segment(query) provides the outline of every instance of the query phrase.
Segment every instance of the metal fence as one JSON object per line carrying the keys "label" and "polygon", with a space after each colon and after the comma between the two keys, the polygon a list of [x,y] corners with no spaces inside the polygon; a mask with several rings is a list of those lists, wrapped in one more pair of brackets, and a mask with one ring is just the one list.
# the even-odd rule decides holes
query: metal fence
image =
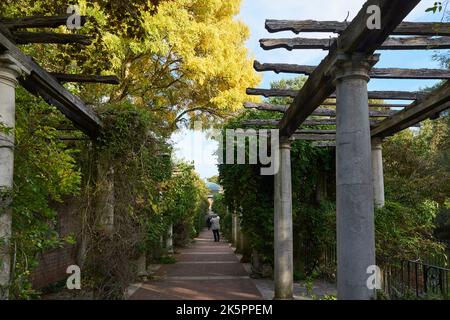
{"label": "metal fence", "polygon": [[[449,261],[446,255],[435,255],[428,257],[424,257],[420,260],[414,261],[391,262],[381,267],[382,271],[382,291],[391,299],[450,299],[450,266]],[[329,244],[317,246],[312,250],[313,244],[305,242],[304,245],[304,259],[307,273],[311,273],[315,271],[331,280],[335,279],[337,262],[336,248],[335,244]],[[450,241],[446,243],[449,254],[450,252]]]}
{"label": "metal fence", "polygon": [[396,264],[391,264],[383,268],[383,274],[382,278],[383,290],[391,299],[423,298],[430,299],[434,298],[439,299],[450,299],[449,285],[450,279],[450,269],[423,263],[416,261],[403,261]]}

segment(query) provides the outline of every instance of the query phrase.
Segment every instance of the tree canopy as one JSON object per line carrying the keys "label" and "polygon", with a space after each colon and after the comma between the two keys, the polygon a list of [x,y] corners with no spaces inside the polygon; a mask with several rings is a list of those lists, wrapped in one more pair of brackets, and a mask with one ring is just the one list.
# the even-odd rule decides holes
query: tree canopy
{"label": "tree canopy", "polygon": [[[94,85],[76,86],[85,100],[95,105],[107,101],[116,102],[127,99],[156,113],[162,126],[172,130],[186,118],[207,120],[218,119],[228,116],[241,107],[246,98],[245,89],[254,86],[260,81],[253,69],[249,54],[244,45],[249,35],[248,27],[236,18],[240,8],[241,0],[222,1],[217,0],[136,1],[79,0],[81,14],[89,16],[87,24],[78,32],[94,37],[92,45],[85,47],[65,45],[34,45],[28,49],[37,60],[50,71],[70,73],[105,74],[117,74],[121,83],[117,88]],[[21,0],[14,0],[0,4],[0,13],[8,17],[36,15],[66,14],[67,2],[60,0],[39,0],[31,3]],[[61,26],[59,32],[73,32]]]}

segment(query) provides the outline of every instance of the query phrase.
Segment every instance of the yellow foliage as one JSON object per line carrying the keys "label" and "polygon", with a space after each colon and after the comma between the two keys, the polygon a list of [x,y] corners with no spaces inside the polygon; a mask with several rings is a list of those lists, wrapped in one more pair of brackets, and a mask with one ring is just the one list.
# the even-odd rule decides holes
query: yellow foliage
{"label": "yellow foliage", "polygon": [[[107,100],[116,101],[129,99],[157,113],[163,123],[172,128],[188,114],[194,119],[210,120],[203,124],[217,123],[217,118],[227,117],[242,107],[243,101],[254,100],[245,95],[245,88],[256,86],[261,80],[252,68],[252,59],[244,45],[250,34],[247,26],[236,18],[241,6],[241,0],[167,0],[153,1],[145,0],[116,2],[112,1],[80,0],[79,4],[82,12],[92,18],[82,29],[76,32],[95,36],[91,46],[78,48],[69,46],[45,45],[34,45],[30,52],[50,71],[73,73],[117,74],[122,82],[119,86],[87,85],[81,87],[81,92],[84,99],[95,105]],[[61,11],[57,4],[64,8],[67,4],[61,0],[38,0],[23,7],[23,0],[15,0],[21,15],[42,14],[50,15]],[[62,27],[59,32],[72,32]],[[9,12],[14,12],[11,3]]]}

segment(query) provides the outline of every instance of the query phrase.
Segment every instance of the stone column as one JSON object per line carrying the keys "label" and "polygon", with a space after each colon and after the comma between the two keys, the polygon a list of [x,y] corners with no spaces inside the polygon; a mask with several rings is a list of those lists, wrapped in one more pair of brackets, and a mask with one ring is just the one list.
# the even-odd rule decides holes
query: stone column
{"label": "stone column", "polygon": [[232,244],[235,248],[236,247],[237,241],[237,217],[236,213],[233,213],[232,216]]}
{"label": "stone column", "polygon": [[238,252],[238,254],[241,250],[241,238],[242,234],[241,231],[240,220],[239,216],[236,216],[236,252]]}
{"label": "stone column", "polygon": [[382,149],[382,139],[374,138],[372,141],[372,165],[373,181],[374,203],[376,208],[380,208],[384,207],[385,203],[384,180],[383,166]]}
{"label": "stone column", "polygon": [[148,275],[147,271],[146,258],[146,254],[144,253],[142,253],[139,257],[136,262],[137,269],[137,273],[138,277],[144,280],[145,280]]}
{"label": "stone column", "polygon": [[337,191],[337,275],[338,299],[349,300],[368,300],[374,298],[374,290],[369,289],[366,284],[368,279],[367,268],[375,264],[374,210],[371,159],[371,142],[369,116],[367,84],[369,80],[368,71],[377,62],[376,56],[364,56],[355,54],[351,56],[342,55],[337,63],[336,85],[337,99],[336,175]]}
{"label": "stone column", "polygon": [[9,293],[8,289],[10,282],[11,263],[10,244],[12,221],[12,197],[13,179],[14,157],[14,138],[15,120],[15,89],[18,83],[17,78],[21,72],[8,55],[1,55],[0,58],[0,300],[8,299]]}
{"label": "stone column", "polygon": [[290,156],[291,142],[282,142],[280,145],[280,167],[274,178],[274,209],[275,213],[274,220],[274,263],[275,299],[293,299],[293,238],[292,215],[292,198],[291,175],[291,160]]}
{"label": "stone column", "polygon": [[172,254],[174,253],[173,246],[173,224],[170,224],[168,228],[166,242],[166,249],[168,254]]}
{"label": "stone column", "polygon": [[112,235],[114,231],[114,219],[115,205],[114,168],[111,162],[111,160],[100,155],[97,166],[98,171],[97,184],[98,195],[96,208],[99,219],[98,224],[98,229],[108,235]]}

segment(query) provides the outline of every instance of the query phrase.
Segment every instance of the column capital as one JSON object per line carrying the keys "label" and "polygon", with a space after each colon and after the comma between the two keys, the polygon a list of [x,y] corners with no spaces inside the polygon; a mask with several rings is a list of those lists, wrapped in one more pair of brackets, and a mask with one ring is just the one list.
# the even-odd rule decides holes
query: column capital
{"label": "column capital", "polygon": [[289,150],[291,149],[291,145],[293,141],[293,139],[285,139],[281,141],[280,142],[280,149],[285,149]]}
{"label": "column capital", "polygon": [[372,150],[381,150],[382,148],[383,139],[381,138],[372,138],[371,142]]}
{"label": "column capital", "polygon": [[15,88],[18,83],[17,79],[22,73],[22,68],[18,64],[16,60],[6,53],[7,54],[0,54],[0,83],[11,86]]}
{"label": "column capital", "polygon": [[347,78],[362,78],[368,82],[370,80],[369,73],[370,69],[379,61],[379,54],[370,55],[359,53],[347,54],[343,53],[338,55],[333,72],[336,81],[340,81]]}

